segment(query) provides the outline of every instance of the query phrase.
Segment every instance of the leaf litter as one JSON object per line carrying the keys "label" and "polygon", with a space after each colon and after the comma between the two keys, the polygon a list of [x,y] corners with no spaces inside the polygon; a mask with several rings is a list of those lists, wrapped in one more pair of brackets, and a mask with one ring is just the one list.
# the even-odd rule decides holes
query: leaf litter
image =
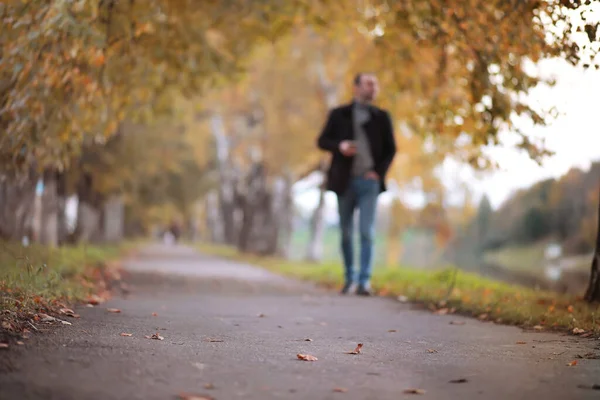
{"label": "leaf litter", "polygon": [[361,343],[359,343],[356,348],[352,351],[348,352],[345,353],[348,354],[356,355],[361,353],[361,348],[362,350],[363,344]]}
{"label": "leaf litter", "polygon": [[116,308],[107,308],[107,311],[111,313],[121,313],[121,310]]}
{"label": "leaf litter", "polygon": [[185,393],[181,393],[177,396],[179,400],[214,400],[214,398],[209,396],[198,394]]}
{"label": "leaf litter", "polygon": [[404,394],[410,394],[421,395],[425,394],[425,390],[421,389],[414,388],[410,388],[403,391]]}
{"label": "leaf litter", "polygon": [[318,359],[317,357],[307,354],[302,354],[300,353],[296,355],[299,360],[308,361],[317,361]]}
{"label": "leaf litter", "polygon": [[164,340],[164,337],[163,337],[157,333],[154,334],[150,336],[146,335],[145,334],[145,338],[149,339],[158,340]]}

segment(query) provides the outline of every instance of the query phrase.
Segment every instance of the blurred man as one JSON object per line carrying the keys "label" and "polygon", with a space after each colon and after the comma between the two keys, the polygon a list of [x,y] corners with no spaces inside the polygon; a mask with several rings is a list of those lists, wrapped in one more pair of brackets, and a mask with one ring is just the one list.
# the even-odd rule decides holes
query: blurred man
{"label": "blurred man", "polygon": [[[341,292],[346,295],[357,280],[357,295],[371,296],[370,282],[373,254],[374,225],[378,195],[385,190],[385,176],[396,152],[392,121],[388,112],[371,104],[379,90],[377,78],[373,74],[361,73],[354,78],[354,100],[349,104],[341,106],[330,111],[327,121],[318,139],[318,147],[333,154],[332,160],[327,176],[327,189],[337,193],[341,235],[341,247],[345,271],[345,283]],[[360,271],[356,281],[354,273],[353,232],[353,221],[354,211],[359,209],[360,255]]]}

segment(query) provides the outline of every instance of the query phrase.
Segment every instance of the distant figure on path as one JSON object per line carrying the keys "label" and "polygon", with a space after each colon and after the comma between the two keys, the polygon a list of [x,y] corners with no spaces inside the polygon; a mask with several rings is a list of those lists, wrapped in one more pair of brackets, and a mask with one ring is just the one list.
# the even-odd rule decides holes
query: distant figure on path
{"label": "distant figure on path", "polygon": [[327,189],[337,193],[341,235],[341,247],[345,269],[345,283],[341,292],[346,295],[355,283],[353,241],[353,219],[355,208],[359,209],[360,253],[360,269],[358,280],[357,295],[371,296],[370,283],[372,266],[376,208],[378,195],[385,190],[385,176],[396,152],[392,121],[388,112],[371,104],[378,92],[378,80],[373,74],[361,73],[354,78],[354,98],[351,103],[336,108],[330,111],[327,121],[318,139],[318,145],[321,149],[331,152],[333,156],[327,175]]}

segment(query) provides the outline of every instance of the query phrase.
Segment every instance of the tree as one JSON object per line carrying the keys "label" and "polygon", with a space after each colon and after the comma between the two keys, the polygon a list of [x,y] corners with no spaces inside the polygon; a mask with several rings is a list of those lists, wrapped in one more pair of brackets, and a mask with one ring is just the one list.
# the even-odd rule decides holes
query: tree
{"label": "tree", "polygon": [[584,298],[589,302],[596,302],[600,301],[600,207],[599,205],[598,216],[598,230],[595,249],[592,263],[589,283]]}

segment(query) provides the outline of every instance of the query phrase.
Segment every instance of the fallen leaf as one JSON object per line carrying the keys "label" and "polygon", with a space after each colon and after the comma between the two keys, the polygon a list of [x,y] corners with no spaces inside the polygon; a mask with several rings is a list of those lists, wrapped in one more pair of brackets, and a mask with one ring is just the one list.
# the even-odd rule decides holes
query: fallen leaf
{"label": "fallen leaf", "polygon": [[217,343],[224,342],[224,340],[222,339],[211,338],[207,338],[205,341],[213,343]]}
{"label": "fallen leaf", "polygon": [[574,309],[572,305],[570,305],[567,307],[567,311],[570,313],[573,313]]}
{"label": "fallen leaf", "polygon": [[40,322],[45,322],[47,323],[56,321],[56,318],[42,313],[43,314],[39,314],[40,320]]}
{"label": "fallen leaf", "polygon": [[594,384],[590,385],[578,385],[578,388],[592,390],[600,390],[600,384]]}
{"label": "fallen leaf", "polygon": [[145,338],[149,339],[160,340],[164,340],[164,337],[161,336],[157,333],[154,334],[150,336],[146,335],[145,334]]}
{"label": "fallen leaf", "polygon": [[333,392],[342,393],[346,393],[348,389],[344,388],[337,387],[333,389]]}
{"label": "fallen leaf", "polygon": [[105,300],[101,297],[97,295],[93,294],[95,295],[91,295],[86,302],[92,305],[97,305],[104,302]]}
{"label": "fallen leaf", "polygon": [[19,345],[24,345],[25,343],[21,341],[17,341],[16,344]]}
{"label": "fallen leaf", "polygon": [[0,343],[0,349],[5,349],[9,348],[9,345],[6,343]]}
{"label": "fallen leaf", "polygon": [[266,315],[262,313],[257,316],[261,318],[267,317],[266,316]]}
{"label": "fallen leaf", "polygon": [[178,395],[178,399],[183,400],[215,400],[213,399],[215,398],[204,395],[196,394],[185,393],[181,393]]}
{"label": "fallen leaf", "polygon": [[60,313],[70,317],[77,318],[81,317],[72,310],[67,308],[62,308],[58,311],[60,311]]}
{"label": "fallen leaf", "polygon": [[466,383],[469,381],[465,378],[458,378],[460,379],[450,380],[449,383]]}
{"label": "fallen leaf", "polygon": [[430,353],[438,353],[438,351],[434,349],[427,349],[427,352]]}
{"label": "fallen leaf", "polygon": [[448,308],[442,308],[435,311],[434,314],[439,315],[444,315],[448,314],[449,310]]}
{"label": "fallen leaf", "polygon": [[127,337],[131,337],[132,335],[132,333],[121,333],[120,336]]}
{"label": "fallen leaf", "polygon": [[397,300],[400,302],[404,303],[408,302],[409,299],[405,296],[402,295],[398,296]]}
{"label": "fallen leaf", "polygon": [[577,335],[582,334],[586,332],[584,329],[578,328],[574,328],[572,332],[573,334]]}
{"label": "fallen leaf", "polygon": [[212,383],[208,383],[204,385],[204,388],[208,390],[212,390],[216,388],[215,387]]}
{"label": "fallen leaf", "polygon": [[121,310],[120,309],[112,308],[107,308],[107,311],[111,313],[121,313]]}
{"label": "fallen leaf", "polygon": [[517,341],[516,344],[523,345],[523,344],[527,344],[527,342],[523,341]]}
{"label": "fallen leaf", "polygon": [[578,362],[576,361],[578,360],[574,360],[570,362],[567,365],[567,366],[572,367],[572,366],[576,366]]}
{"label": "fallen leaf", "polygon": [[540,331],[544,329],[544,327],[540,325],[537,325],[532,328],[535,330]]}
{"label": "fallen leaf", "polygon": [[450,321],[449,325],[465,325],[466,323],[467,322],[461,321]]}
{"label": "fallen leaf", "polygon": [[306,338],[305,340],[304,338],[304,341],[311,342],[314,340],[310,338]]}
{"label": "fallen leaf", "polygon": [[311,355],[305,354],[297,354],[297,358],[304,361],[316,361],[319,359],[316,357]]}
{"label": "fallen leaf", "polygon": [[480,315],[479,314],[478,319],[484,321],[482,320],[487,320],[488,318],[488,314],[486,313],[484,313]]}
{"label": "fallen leaf", "polygon": [[72,325],[70,322],[61,320],[60,322],[64,325]]}
{"label": "fallen leaf", "polygon": [[590,352],[591,353],[587,353],[582,356],[581,355],[577,355],[577,358],[584,359],[600,359],[600,355]]}
{"label": "fallen leaf", "polygon": [[421,389],[411,388],[412,389],[407,389],[403,391],[403,393],[408,394],[416,394],[420,395],[425,394],[425,390]]}
{"label": "fallen leaf", "polygon": [[362,343],[359,343],[355,349],[352,351],[346,353],[349,354],[354,354],[352,355],[360,354],[362,349],[363,345]]}
{"label": "fallen leaf", "polygon": [[391,329],[387,331],[391,333],[397,332],[397,330],[395,329]]}

